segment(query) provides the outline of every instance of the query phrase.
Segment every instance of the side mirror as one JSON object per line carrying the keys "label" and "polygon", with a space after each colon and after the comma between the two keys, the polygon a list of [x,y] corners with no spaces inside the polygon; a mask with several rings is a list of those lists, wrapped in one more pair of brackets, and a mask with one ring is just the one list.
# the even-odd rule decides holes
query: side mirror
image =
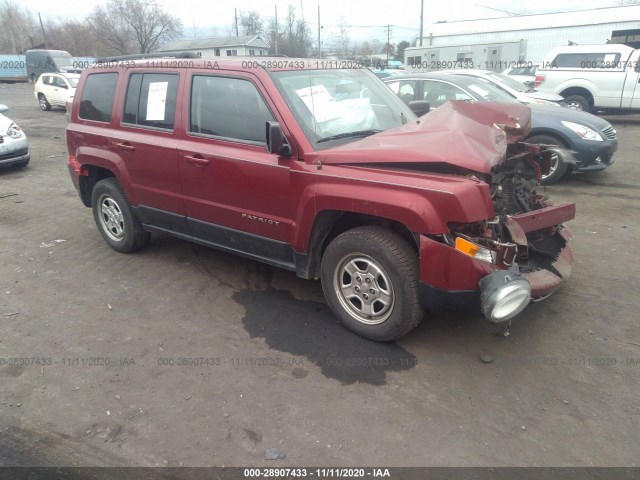
{"label": "side mirror", "polygon": [[420,117],[430,112],[430,102],[422,100],[415,101],[409,101],[409,108],[419,117]]}
{"label": "side mirror", "polygon": [[281,128],[277,122],[266,122],[266,133],[267,149],[269,153],[285,156],[291,156],[291,148],[283,134]]}
{"label": "side mirror", "polygon": [[0,105],[0,113],[3,113],[9,110],[9,107],[5,106],[7,105],[1,104]]}

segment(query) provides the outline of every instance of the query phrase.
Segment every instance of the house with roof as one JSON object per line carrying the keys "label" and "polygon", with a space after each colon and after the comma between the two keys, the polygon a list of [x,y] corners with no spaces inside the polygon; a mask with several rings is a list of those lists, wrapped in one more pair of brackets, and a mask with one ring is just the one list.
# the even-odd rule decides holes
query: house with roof
{"label": "house with roof", "polygon": [[194,53],[204,58],[233,56],[264,56],[268,55],[269,45],[260,35],[246,35],[235,37],[214,37],[175,41],[168,44],[158,51],[160,52],[171,53],[190,52]]}

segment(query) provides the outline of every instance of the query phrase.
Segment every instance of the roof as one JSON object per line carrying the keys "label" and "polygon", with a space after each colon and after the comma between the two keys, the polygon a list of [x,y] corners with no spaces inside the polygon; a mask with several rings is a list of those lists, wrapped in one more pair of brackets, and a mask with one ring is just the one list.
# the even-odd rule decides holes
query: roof
{"label": "roof", "polygon": [[601,24],[627,22],[637,22],[640,17],[640,5],[610,7],[564,12],[526,15],[483,19],[434,23],[426,26],[424,38],[428,39],[430,35],[436,37],[504,31],[517,31]]}
{"label": "roof", "polygon": [[169,43],[160,50],[162,52],[187,50],[204,49],[217,48],[235,46],[243,46],[248,45],[255,40],[261,41],[265,46],[265,48],[270,47],[260,35],[246,35],[235,37],[235,36],[203,38],[177,41]]}

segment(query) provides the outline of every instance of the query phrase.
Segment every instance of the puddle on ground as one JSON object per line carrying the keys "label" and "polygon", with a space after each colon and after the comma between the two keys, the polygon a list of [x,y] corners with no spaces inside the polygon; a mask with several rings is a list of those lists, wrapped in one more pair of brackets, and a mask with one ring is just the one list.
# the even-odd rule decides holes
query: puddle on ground
{"label": "puddle on ground", "polygon": [[[246,289],[233,294],[234,300],[243,305],[247,312],[242,322],[252,338],[263,338],[270,348],[296,356],[305,357],[312,363],[318,366],[325,377],[337,380],[344,384],[363,383],[378,385],[385,385],[387,372],[411,369],[416,365],[416,357],[394,343],[380,343],[367,340],[342,327],[326,304],[310,301],[303,301],[296,299],[287,291],[271,289],[260,291]],[[296,365],[292,372],[293,377],[301,379],[307,376],[306,369]]]}

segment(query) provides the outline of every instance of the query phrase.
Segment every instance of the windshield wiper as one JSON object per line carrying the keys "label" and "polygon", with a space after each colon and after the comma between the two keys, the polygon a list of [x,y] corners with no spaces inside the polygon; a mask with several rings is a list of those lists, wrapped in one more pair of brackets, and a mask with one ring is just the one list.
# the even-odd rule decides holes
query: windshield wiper
{"label": "windshield wiper", "polygon": [[320,143],[333,140],[345,138],[358,137],[364,137],[372,135],[378,133],[382,132],[384,130],[376,129],[370,129],[368,130],[363,130],[343,133],[330,136],[322,138],[316,141],[316,143]]}

